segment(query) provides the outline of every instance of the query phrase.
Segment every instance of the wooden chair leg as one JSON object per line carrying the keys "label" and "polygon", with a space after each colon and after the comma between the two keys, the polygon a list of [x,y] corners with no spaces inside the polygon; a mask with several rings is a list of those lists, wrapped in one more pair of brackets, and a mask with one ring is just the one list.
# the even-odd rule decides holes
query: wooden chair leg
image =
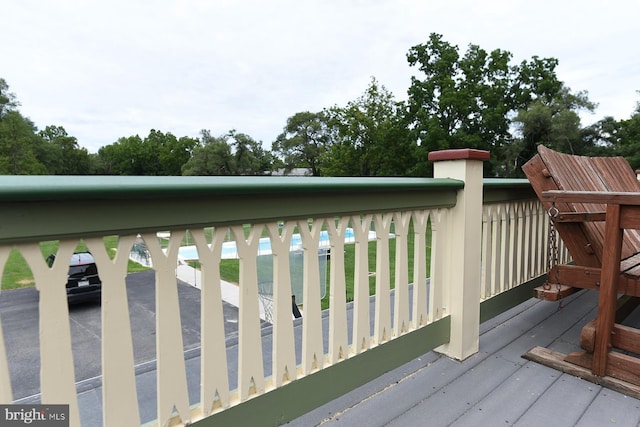
{"label": "wooden chair leg", "polygon": [[620,205],[607,205],[604,246],[607,250],[603,254],[601,277],[601,287],[599,296],[593,365],[593,374],[599,376],[605,376],[607,371],[607,361],[611,345],[611,334],[614,326],[617,295],[616,281],[620,274],[621,244],[622,246],[623,231],[620,227]]}

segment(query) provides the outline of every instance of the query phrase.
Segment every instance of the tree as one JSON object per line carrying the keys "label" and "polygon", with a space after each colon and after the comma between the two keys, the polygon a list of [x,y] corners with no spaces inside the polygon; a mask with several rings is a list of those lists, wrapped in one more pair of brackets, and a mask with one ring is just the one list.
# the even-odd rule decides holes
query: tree
{"label": "tree", "polygon": [[212,137],[209,130],[202,130],[199,145],[194,149],[192,157],[182,166],[182,175],[232,175],[235,171],[235,160],[231,152],[231,148],[225,137]]}
{"label": "tree", "polygon": [[0,118],[1,120],[9,111],[13,111],[20,105],[16,100],[15,94],[9,92],[9,86],[3,78],[0,78]]}
{"label": "tree", "polygon": [[522,176],[521,167],[527,161],[536,153],[537,144],[543,144],[557,151],[580,155],[598,155],[593,139],[587,137],[589,132],[581,128],[580,118],[578,114],[579,110],[593,111],[596,105],[589,101],[586,91],[572,94],[569,88],[563,86],[553,98],[541,97],[532,102],[528,109],[521,110],[513,120],[516,131],[520,136],[509,148],[503,174],[507,176]]}
{"label": "tree", "polygon": [[98,154],[102,168],[101,173],[111,175],[149,175],[148,171],[150,170],[148,163],[154,164],[157,153],[152,152],[144,153],[143,141],[138,135],[127,137],[121,137],[115,143],[103,147],[99,149]]}
{"label": "tree", "polygon": [[287,119],[287,123],[283,131],[272,145],[272,152],[283,160],[285,170],[289,171],[297,167],[310,169],[312,176],[321,176],[321,168],[320,159],[327,150],[331,139],[330,132],[327,126],[327,117],[323,112],[313,113],[306,111],[297,113]]}
{"label": "tree", "polygon": [[273,163],[273,156],[263,148],[261,143],[256,141],[248,135],[231,130],[226,137],[232,140],[231,145],[234,151],[235,165],[235,170],[234,175],[263,175],[270,171]]}
{"label": "tree", "polygon": [[90,159],[88,151],[84,148],[79,147],[78,143],[76,138],[68,135],[65,129],[61,126],[48,126],[38,134],[42,140],[40,147],[38,156],[43,164],[47,167],[49,174],[68,175],[82,175],[89,174],[90,170]]}
{"label": "tree", "polygon": [[414,162],[414,146],[404,120],[404,104],[395,101],[392,94],[372,76],[370,84],[361,97],[342,108],[334,107],[325,111],[331,131],[332,140],[322,160],[324,175],[343,176],[397,176],[406,175]]}
{"label": "tree", "polygon": [[640,101],[636,106],[634,113],[629,119],[619,121],[615,127],[615,139],[614,154],[624,156],[629,162],[632,168],[636,169],[640,169]]}
{"label": "tree", "polygon": [[8,110],[4,114],[0,120],[0,174],[26,175],[39,174],[46,174],[48,169],[38,160],[34,152],[39,139],[35,133],[36,131],[35,125],[28,119],[24,118],[18,111]]}
{"label": "tree", "polygon": [[271,170],[273,159],[271,154],[263,149],[261,144],[249,136],[232,130],[225,134],[218,137],[212,137],[209,130],[202,130],[199,144],[194,150],[192,157],[182,168],[183,175],[263,175]]}
{"label": "tree", "polygon": [[622,146],[630,142],[632,145],[634,140],[638,141],[639,135],[629,137],[627,133],[623,128],[625,120],[618,121],[611,116],[607,116],[602,119],[582,130],[582,137],[590,147],[589,155],[598,156],[624,155],[631,164],[631,159],[637,150],[632,149],[629,158],[622,153]]}
{"label": "tree", "polygon": [[423,75],[421,80],[413,75],[408,93],[408,121],[423,152],[419,157],[418,170],[429,171],[429,165],[425,165],[426,152],[454,148],[476,148],[490,151],[493,159],[485,164],[486,172],[491,175],[496,173],[505,160],[505,147],[512,141],[511,120],[518,110],[526,109],[535,100],[547,102],[555,98],[562,85],[555,75],[556,60],[552,58],[541,59],[535,56],[529,61],[524,61],[518,65],[510,65],[512,53],[498,49],[488,52],[476,45],[470,45],[465,55],[461,56],[457,47],[443,40],[441,35],[432,33],[427,43],[413,46],[406,55],[410,66],[416,66]]}
{"label": "tree", "polygon": [[197,139],[186,137],[177,138],[170,133],[165,133],[152,129],[147,137],[143,139],[138,136],[125,137],[121,138],[115,143],[101,148],[98,153],[98,172],[106,174],[126,175],[177,176],[181,175],[183,166],[190,158],[194,149],[198,143]]}
{"label": "tree", "polygon": [[0,174],[47,174],[47,169],[38,159],[36,155],[36,148],[40,141],[36,134],[37,129],[32,121],[22,116],[17,109],[19,105],[14,94],[9,91],[9,87],[5,80],[0,77]]}
{"label": "tree", "polygon": [[154,172],[158,175],[179,176],[182,172],[182,167],[190,158],[194,149],[198,143],[198,139],[186,137],[176,138],[172,133],[164,133],[152,129],[143,142],[147,146],[146,151],[152,150],[157,153],[157,164]]}

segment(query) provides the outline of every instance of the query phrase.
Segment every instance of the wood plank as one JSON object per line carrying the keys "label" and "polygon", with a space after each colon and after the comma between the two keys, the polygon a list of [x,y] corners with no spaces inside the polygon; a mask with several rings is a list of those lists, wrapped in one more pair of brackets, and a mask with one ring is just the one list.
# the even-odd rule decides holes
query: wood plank
{"label": "wood plank", "polygon": [[558,285],[552,284],[548,286],[545,285],[534,288],[534,297],[538,299],[549,301],[557,301],[562,299],[582,289],[563,285]]}
{"label": "wood plank", "polygon": [[580,222],[601,221],[605,221],[606,216],[604,211],[602,212],[561,212],[556,219],[556,222]]}
{"label": "wood plank", "polygon": [[631,168],[627,160],[622,157],[591,157],[591,162],[600,175],[617,178],[611,180],[606,183],[609,191],[632,191],[640,192],[640,183],[637,179],[635,172]]}
{"label": "wood plank", "polygon": [[[626,334],[620,329],[629,327],[620,325],[640,304],[640,298],[627,296],[623,296],[618,299],[616,311],[614,328],[612,336],[612,346],[618,348],[637,353],[640,353],[634,345],[640,345],[640,341],[636,344],[629,345],[620,340]],[[580,347],[587,352],[593,352],[595,344],[596,324],[594,319],[585,325],[581,331],[580,340]],[[630,329],[635,331],[634,327]]]}
{"label": "wood plank", "polygon": [[621,246],[623,233],[620,227],[620,205],[608,205],[606,226],[605,245],[609,250],[604,254],[601,278],[601,284],[598,307],[598,316],[596,322],[596,341],[594,351],[594,361],[593,370],[594,374],[601,376],[605,374],[611,339],[611,334],[615,318],[617,288],[616,281],[620,273]]}
{"label": "wood plank", "polygon": [[640,267],[640,252],[630,257],[625,258],[621,262],[620,268],[621,272],[626,273],[632,276],[638,276],[638,274],[635,274],[635,269]]}
{"label": "wood plank", "polygon": [[[606,183],[609,179],[600,175],[591,158],[582,156],[575,156],[557,152],[539,145],[538,150],[550,174],[556,182],[558,190],[572,191],[576,190],[589,191],[608,191]],[[557,228],[563,240],[567,239],[567,234],[572,233],[582,235],[588,244],[569,249],[572,255],[585,253],[590,254],[592,249],[599,263],[603,252],[604,230],[604,224],[586,222],[579,225],[579,230],[564,231],[562,226]],[[604,204],[595,204],[590,200],[584,199],[567,203],[568,211],[579,212],[604,212]],[[556,203],[559,209],[563,212],[562,204]],[[576,260],[579,265],[589,265],[581,262]]]}
{"label": "wood plank", "polygon": [[[611,347],[625,351],[640,354],[640,330],[627,326],[618,324],[614,324],[612,330],[611,343]],[[580,337],[580,347],[584,350],[590,353],[593,353],[595,347],[596,327],[595,320],[586,324],[583,328]]]}
{"label": "wood plank", "polygon": [[[557,223],[556,228],[566,246],[577,264],[596,267],[600,266],[600,258],[593,253],[586,253],[583,248],[589,247],[589,242],[580,223]],[[551,201],[545,200],[542,196],[544,192],[551,190],[557,190],[561,188],[558,185],[540,156],[539,154],[533,158],[523,166],[523,170],[530,181],[539,199],[547,211],[552,205]],[[562,202],[557,202],[556,207],[562,212],[571,212],[575,210],[572,205]],[[600,211],[605,210],[602,207]]]}
{"label": "wood plank", "polygon": [[608,354],[608,362],[606,370],[606,375],[622,380],[635,385],[640,389],[640,359],[630,355],[614,352]]}
{"label": "wood plank", "polygon": [[608,376],[595,376],[589,369],[567,361],[564,359],[568,357],[561,353],[541,347],[534,347],[522,357],[526,359],[583,379],[619,392],[640,400],[640,386],[620,379]]}
{"label": "wood plank", "polygon": [[[558,282],[559,285],[584,289],[600,290],[600,279],[601,269],[599,268],[576,266],[578,265],[559,265],[554,267],[549,274],[552,282]],[[640,266],[638,266],[621,275],[617,278],[618,293],[636,297],[640,296],[640,282],[635,273],[640,270]],[[556,283],[552,283],[552,287],[556,285]],[[630,272],[635,274],[628,274]]]}
{"label": "wood plank", "polygon": [[[559,190],[573,192],[595,192],[600,193],[600,197],[608,198],[611,194],[619,193],[623,194],[640,192],[640,185],[633,170],[625,159],[621,157],[590,157],[570,155],[556,152],[540,145],[538,149],[540,158],[523,168],[534,187],[545,181],[554,181],[555,189],[549,184],[536,191],[541,201],[546,202],[541,194],[546,190]],[[561,211],[590,212],[595,212],[597,206],[603,207],[609,199],[601,200],[590,196],[576,200],[564,200],[556,199],[556,204]],[[640,232],[634,230],[625,233],[624,246],[622,251],[625,256],[640,252]],[[584,224],[583,232],[588,240],[594,238],[597,244],[602,243],[604,234],[601,224]],[[594,246],[595,253],[600,255],[602,248]],[[536,173],[541,174],[542,179],[531,179]],[[564,241],[566,236],[559,230]],[[579,264],[587,265],[581,262],[574,257]],[[571,254],[576,253],[569,247]],[[543,166],[534,166],[539,162]]]}
{"label": "wood plank", "polygon": [[612,343],[613,347],[634,353],[640,354],[640,330],[635,328],[623,325],[615,324],[613,332],[613,336]]}
{"label": "wood plank", "polygon": [[549,275],[551,281],[556,282],[561,285],[588,289],[599,290],[600,284],[601,269],[599,268],[577,266],[575,265],[559,265],[554,267],[553,267]]}
{"label": "wood plank", "polygon": [[640,206],[640,192],[614,192],[603,190],[604,191],[581,190],[547,190],[542,192],[541,199],[548,202],[565,203],[587,203],[593,205],[597,204],[601,205],[612,204],[634,206]]}
{"label": "wood plank", "polygon": [[[640,388],[640,359],[625,354],[614,352],[610,352],[608,356],[609,363],[607,365],[605,374],[602,377],[608,377],[623,381]],[[570,363],[587,370],[593,373],[593,368],[594,358],[592,353],[584,352],[572,352],[563,359],[566,363]]]}
{"label": "wood plank", "polygon": [[[638,206],[640,203],[635,204],[621,203],[622,207],[623,205],[621,216],[621,227],[627,229],[640,229],[640,209]],[[640,200],[640,193],[630,193],[636,195]]]}

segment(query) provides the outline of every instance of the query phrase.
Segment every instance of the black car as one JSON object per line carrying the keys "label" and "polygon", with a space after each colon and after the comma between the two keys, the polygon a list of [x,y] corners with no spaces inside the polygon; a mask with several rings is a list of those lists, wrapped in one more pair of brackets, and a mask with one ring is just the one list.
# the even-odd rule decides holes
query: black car
{"label": "black car", "polygon": [[[70,261],[66,289],[68,302],[73,303],[94,300],[100,300],[101,296],[101,281],[94,258],[89,252],[79,252],[73,254]],[[50,266],[55,259],[55,255],[50,255],[47,260]]]}

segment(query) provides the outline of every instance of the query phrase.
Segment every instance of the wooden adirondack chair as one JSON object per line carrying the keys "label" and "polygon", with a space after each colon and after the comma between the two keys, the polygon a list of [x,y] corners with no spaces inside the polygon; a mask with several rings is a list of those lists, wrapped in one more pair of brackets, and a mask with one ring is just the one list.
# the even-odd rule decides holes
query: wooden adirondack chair
{"label": "wooden adirondack chair", "polygon": [[[531,350],[525,357],[640,398],[640,330],[621,325],[622,318],[638,305],[640,291],[640,184],[629,164],[622,157],[586,157],[558,153],[540,145],[537,154],[523,168],[542,203],[552,216],[554,225],[573,259],[573,265],[554,265],[549,274],[548,285],[537,290],[536,297],[552,300],[559,299],[580,288],[599,290],[598,317],[583,328],[580,341],[581,348],[586,351],[565,355],[538,347]],[[619,299],[619,295],[627,296]]]}

